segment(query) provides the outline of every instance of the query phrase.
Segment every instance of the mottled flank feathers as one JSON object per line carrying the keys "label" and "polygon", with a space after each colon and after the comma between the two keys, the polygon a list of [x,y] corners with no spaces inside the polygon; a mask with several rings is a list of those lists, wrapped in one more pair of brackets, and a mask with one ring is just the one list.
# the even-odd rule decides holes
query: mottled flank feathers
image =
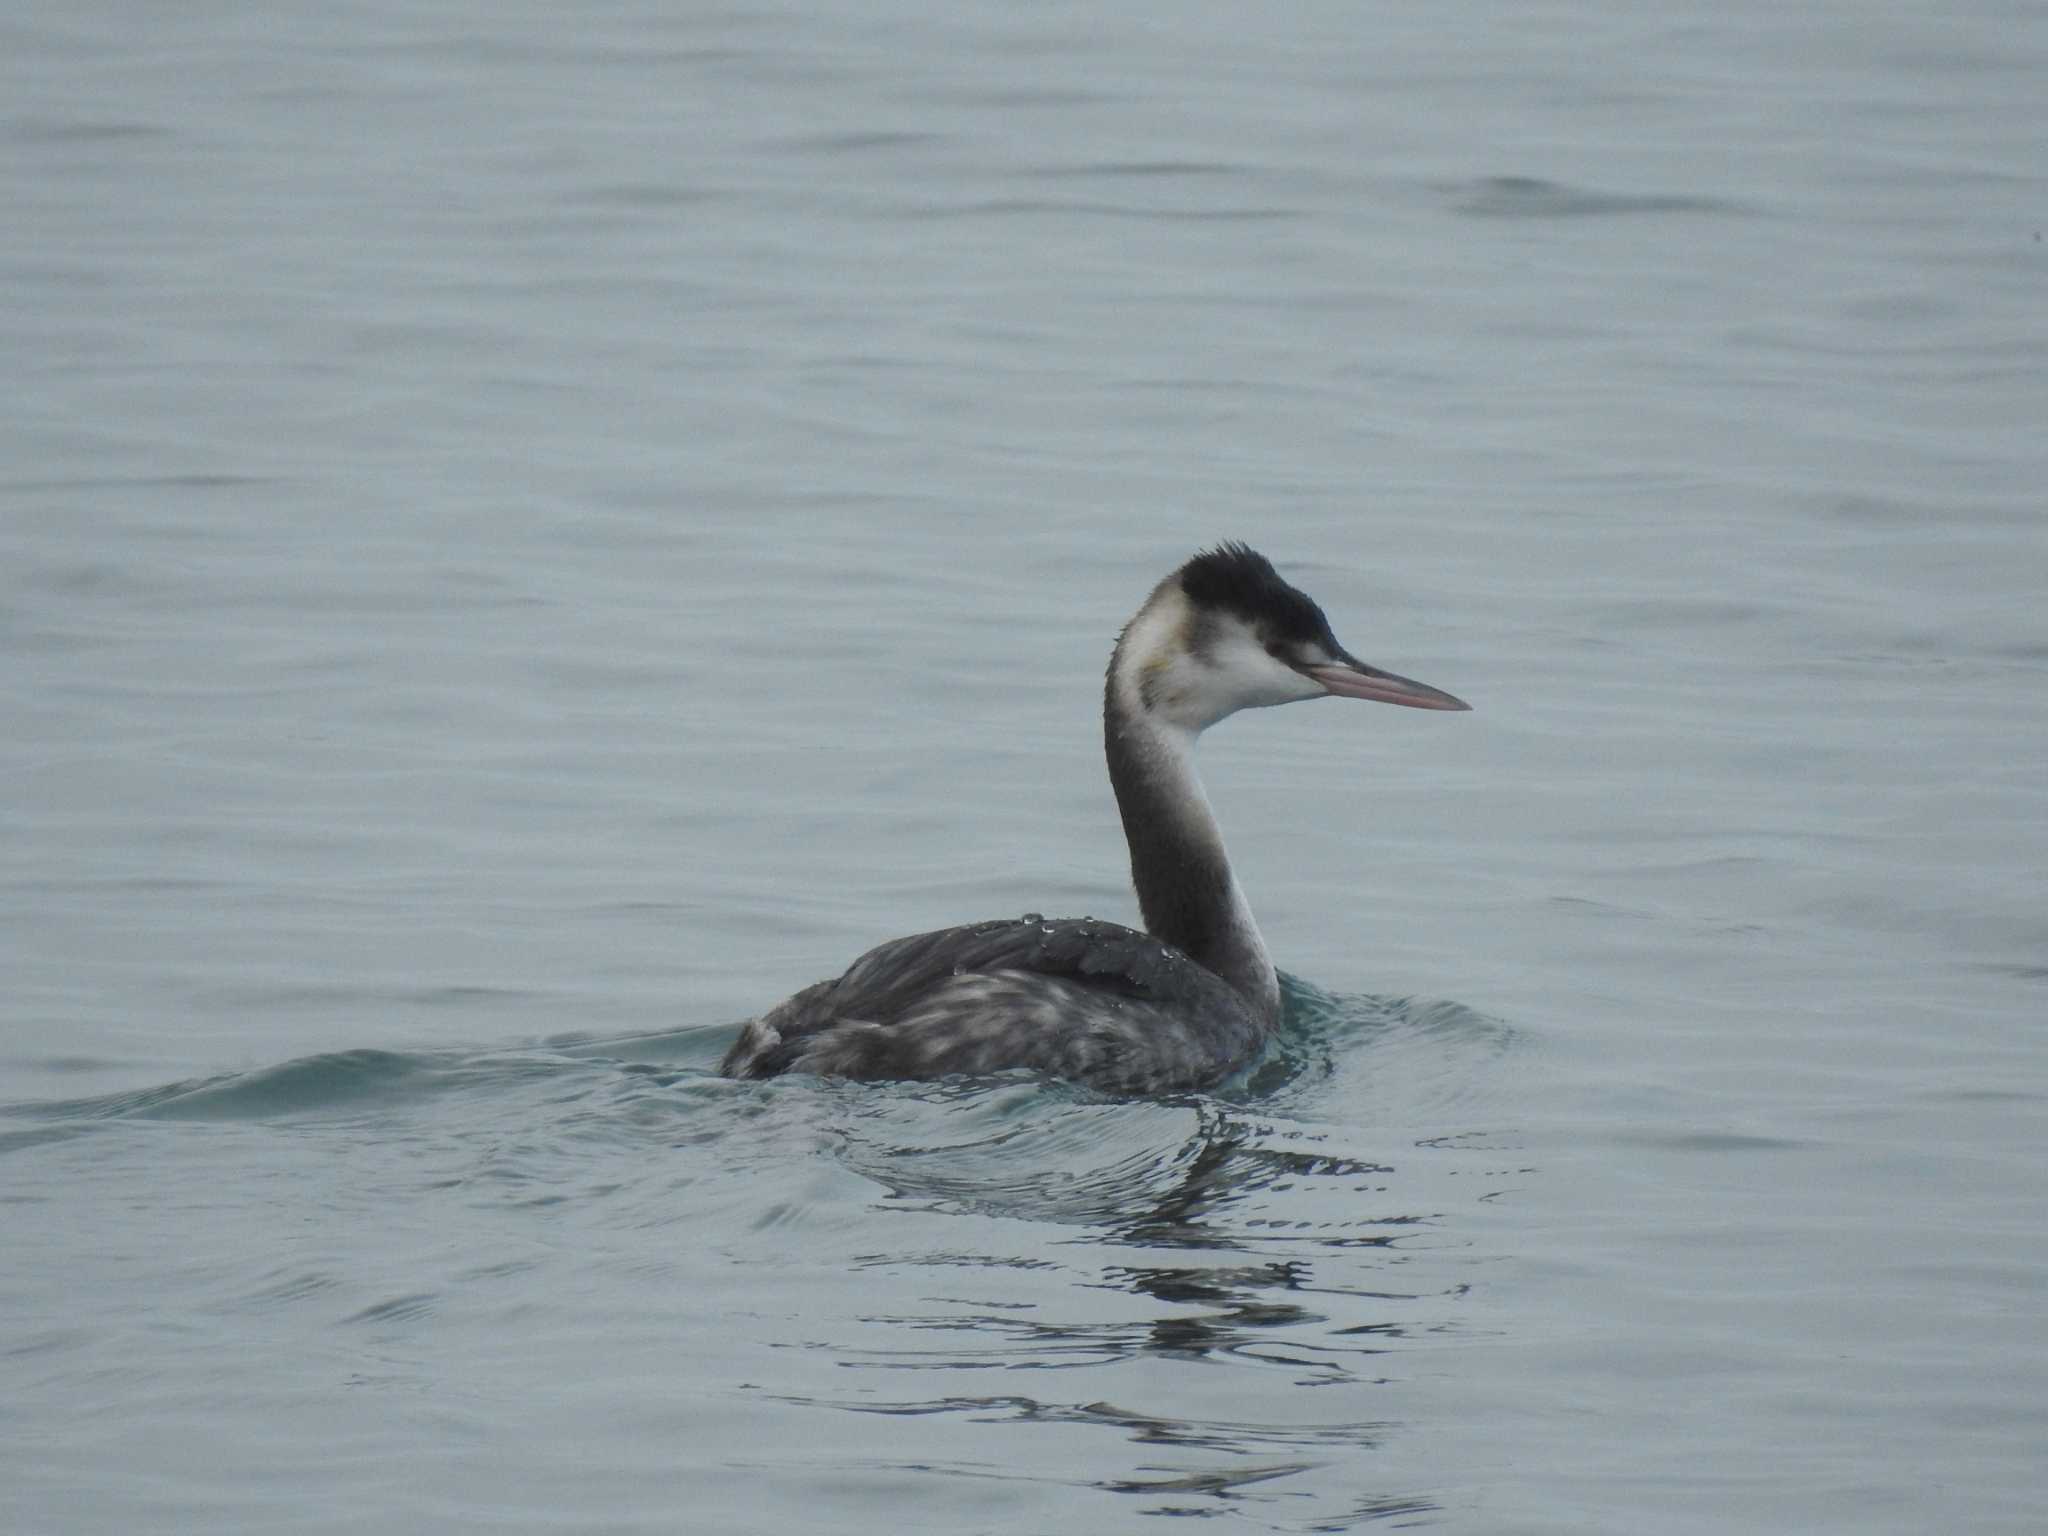
{"label": "mottled flank feathers", "polygon": [[974,924],[901,938],[868,951],[841,978],[812,985],[745,1027],[720,1067],[729,1077],[766,1078],[790,1071],[863,1079],[916,1079],[1030,1068],[1118,1093],[1144,1094],[1206,1087],[1254,1060],[1267,1032],[1233,989],[1173,947],[1131,928],[1087,918],[1050,920],[1028,915],[1022,919]]}

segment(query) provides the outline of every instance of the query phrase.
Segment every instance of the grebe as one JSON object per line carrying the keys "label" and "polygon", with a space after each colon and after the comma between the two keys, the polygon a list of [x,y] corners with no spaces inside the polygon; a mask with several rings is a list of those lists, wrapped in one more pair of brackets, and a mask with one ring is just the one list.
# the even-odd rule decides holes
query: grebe
{"label": "grebe", "polygon": [[1158,585],[1120,634],[1107,671],[1104,708],[1106,758],[1127,841],[1145,932],[1090,918],[1046,920],[1034,914],[899,938],[868,951],[840,977],[807,987],[744,1027],[719,1069],[732,1078],[766,1078],[793,1071],[860,1079],[921,1079],[1029,1068],[1117,1093],[1141,1094],[1211,1087],[1251,1063],[1281,1019],[1278,976],[1227,859],[1218,827],[1193,763],[1199,733],[1236,711],[1333,695],[1438,710],[1470,708],[1444,691],[1367,666],[1342,649],[1317,603],[1281,578],[1269,561],[1242,543],[1227,543],[1192,558]]}

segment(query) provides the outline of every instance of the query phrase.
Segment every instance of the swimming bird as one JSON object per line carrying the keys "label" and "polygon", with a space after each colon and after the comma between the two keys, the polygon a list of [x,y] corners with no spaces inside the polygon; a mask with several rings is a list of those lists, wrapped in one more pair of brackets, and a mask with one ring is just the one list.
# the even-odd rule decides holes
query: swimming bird
{"label": "swimming bird", "polygon": [[719,1069],[728,1077],[766,1078],[793,1071],[857,1079],[923,1079],[1025,1068],[1125,1095],[1212,1087],[1254,1062],[1281,1021],[1279,978],[1230,864],[1192,755],[1200,733],[1236,711],[1332,696],[1439,710],[1467,710],[1468,704],[1434,687],[1367,666],[1339,645],[1321,608],[1242,542],[1197,554],[1159,583],[1119,636],[1108,667],[1104,695],[1105,754],[1125,833],[1144,931],[1092,918],[1048,920],[1036,915],[953,927],[889,941],[859,957],[843,975],[811,985],[744,1026]]}

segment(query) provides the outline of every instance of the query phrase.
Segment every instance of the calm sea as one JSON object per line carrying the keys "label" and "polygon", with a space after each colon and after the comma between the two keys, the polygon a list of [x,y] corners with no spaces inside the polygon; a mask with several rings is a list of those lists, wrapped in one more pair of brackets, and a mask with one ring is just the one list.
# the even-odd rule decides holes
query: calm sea
{"label": "calm sea", "polygon": [[[1171,1515],[1254,1533],[2034,1533],[2048,1510],[2048,11],[2029,3],[1424,6],[991,4],[29,4],[0,32],[0,1527],[10,1532],[1146,1532]],[[727,1084],[710,1071],[740,1020],[894,934],[1021,910],[1132,916],[1095,713],[1110,639],[1161,573],[1221,537],[1249,539],[1320,600],[1353,651],[1471,699],[1467,717],[1329,704],[1234,719],[1205,744],[1210,790],[1291,993],[1286,1051],[1242,1093],[1122,1104],[1047,1084]]]}

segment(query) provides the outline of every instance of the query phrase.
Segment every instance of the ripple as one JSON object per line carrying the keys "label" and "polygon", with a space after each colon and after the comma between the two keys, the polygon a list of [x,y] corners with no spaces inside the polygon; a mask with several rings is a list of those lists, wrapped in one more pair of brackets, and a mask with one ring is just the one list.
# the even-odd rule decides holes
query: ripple
{"label": "ripple", "polygon": [[1688,193],[1615,193],[1577,187],[1533,177],[1505,175],[1444,184],[1439,189],[1452,197],[1454,210],[1467,216],[1485,218],[1555,219],[1679,213],[1726,214],[1747,212],[1738,204],[1722,198]]}
{"label": "ripple", "polygon": [[234,1309],[263,1310],[287,1306],[336,1290],[342,1282],[335,1276],[326,1272],[290,1270],[275,1272],[256,1288],[236,1298],[232,1304]]}
{"label": "ripple", "polygon": [[1128,1410],[1108,1402],[1045,1402],[1022,1394],[987,1397],[961,1396],[879,1402],[793,1397],[783,1399],[799,1406],[834,1408],[853,1413],[903,1417],[960,1416],[979,1423],[1070,1424],[1120,1429],[1135,1443],[1237,1452],[1263,1445],[1375,1446],[1393,1426],[1373,1420],[1296,1424],[1280,1427],[1249,1421],[1202,1420],[1160,1416]]}
{"label": "ripple", "polygon": [[770,151],[803,154],[847,155],[909,148],[919,148],[944,142],[947,136],[936,132],[894,130],[869,130],[804,134],[774,141],[765,146]]}
{"label": "ripple", "polygon": [[19,117],[0,128],[0,135],[25,144],[99,144],[170,137],[170,130],[155,124],[128,121]]}
{"label": "ripple", "polygon": [[435,1310],[440,1298],[435,1293],[410,1293],[389,1298],[365,1308],[342,1320],[349,1325],[410,1321],[428,1315]]}
{"label": "ripple", "polygon": [[1519,1048],[1520,1036],[1507,1022],[1449,999],[1332,993],[1296,977],[1283,977],[1288,1018],[1271,1059],[1250,1077],[1238,1103],[1308,1113],[1338,1083],[1368,1123],[1424,1123],[1445,1115],[1464,1116],[1504,1104],[1508,1081],[1500,1070]]}
{"label": "ripple", "polygon": [[1064,166],[1035,168],[1023,173],[1036,179],[1054,180],[1110,178],[1196,178],[1239,174],[1243,167],[1219,161],[1161,159],[1157,160],[1103,161]]}
{"label": "ripple", "polygon": [[954,203],[896,204],[880,211],[888,219],[921,220],[1026,218],[1055,215],[1168,222],[1277,222],[1302,218],[1300,209],[1272,206],[1216,207],[1165,207],[1107,202],[1095,200],[1010,197]]}

